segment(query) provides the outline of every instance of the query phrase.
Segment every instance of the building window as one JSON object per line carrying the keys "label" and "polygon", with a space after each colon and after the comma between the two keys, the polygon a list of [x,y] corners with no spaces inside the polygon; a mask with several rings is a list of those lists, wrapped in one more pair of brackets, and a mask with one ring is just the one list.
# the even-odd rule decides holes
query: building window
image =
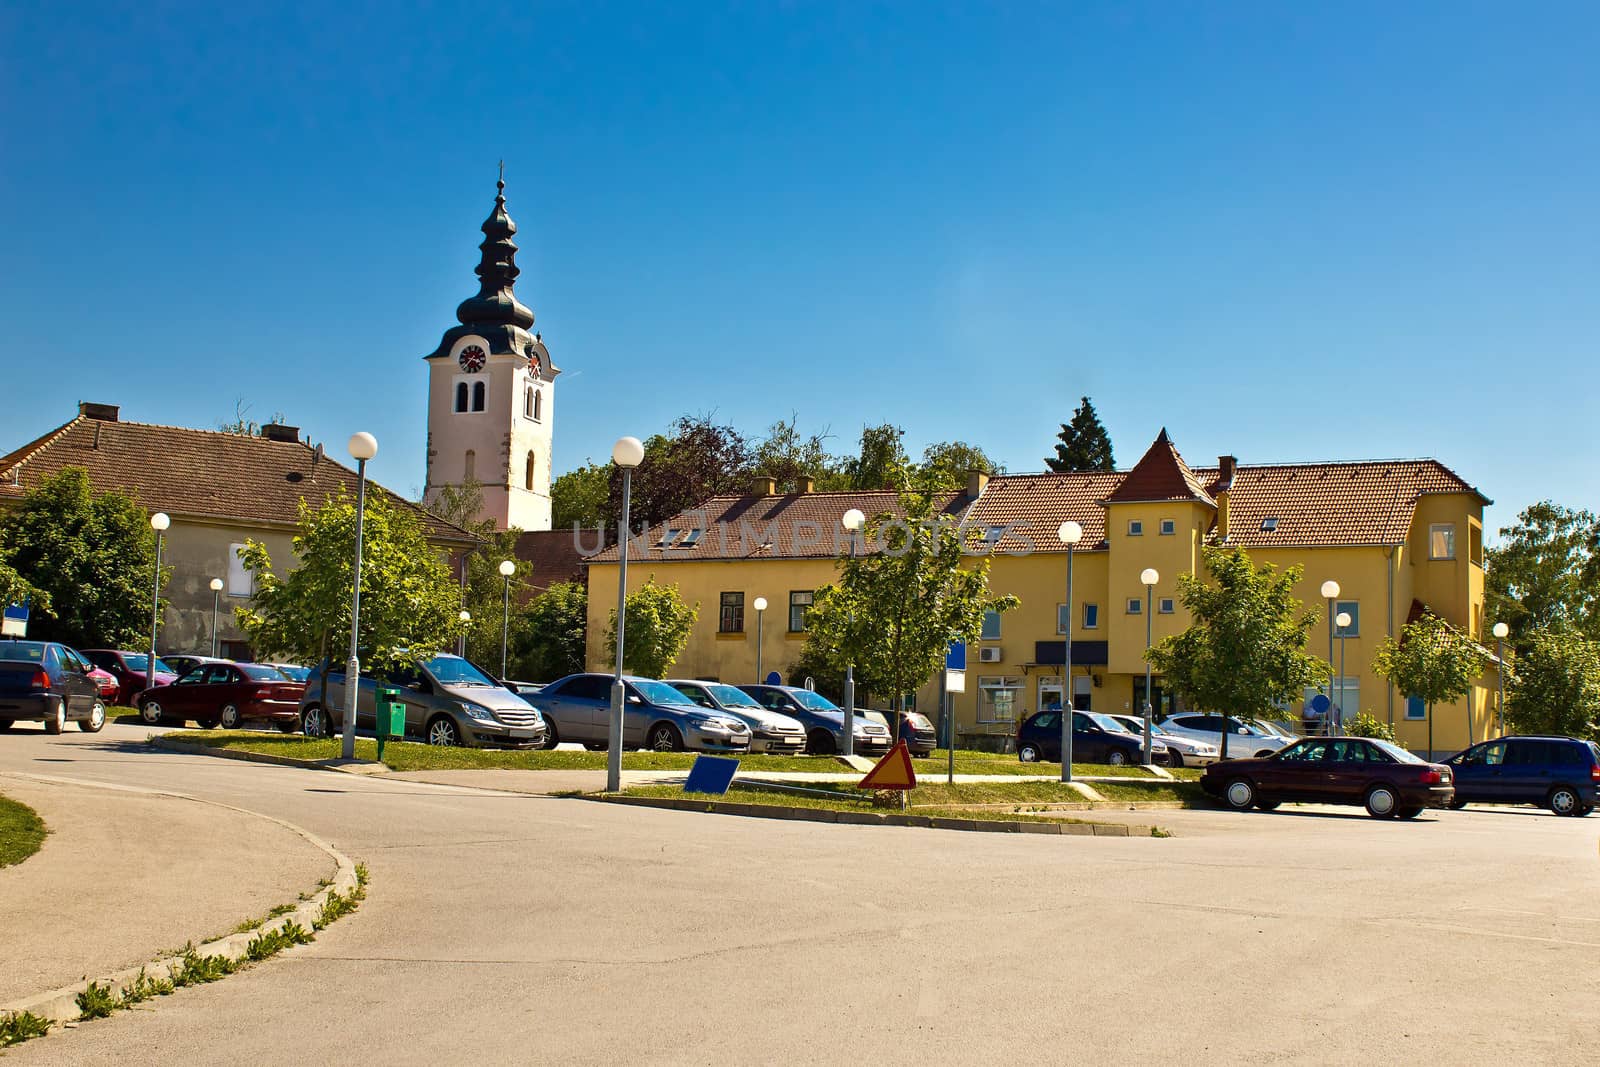
{"label": "building window", "polygon": [[[1332,678],[1333,689],[1331,695],[1336,721],[1347,723],[1360,712],[1359,676],[1349,676]],[[1304,707],[1309,711],[1313,699],[1324,691],[1322,687],[1307,687],[1304,691]]]}
{"label": "building window", "polygon": [[243,543],[231,543],[228,549],[228,574],[226,592],[230,597],[251,597],[255,591],[254,574],[245,568],[239,554],[247,546]]}
{"label": "building window", "polygon": [[535,419],[535,400],[536,390],[530,385],[525,388],[524,405],[524,418]]}
{"label": "building window", "polygon": [[1421,720],[1426,718],[1426,705],[1422,698],[1415,696],[1407,696],[1406,701],[1406,708],[1405,715],[1408,720]]}
{"label": "building window", "polygon": [[542,421],[542,392],[535,388],[533,398],[533,409],[532,418],[536,421]]}
{"label": "building window", "polygon": [[1082,628],[1087,629],[1098,629],[1098,604],[1092,603],[1085,603],[1083,606],[1083,619]]}
{"label": "building window", "polygon": [[1018,715],[1018,698],[1023,688],[1022,680],[1014,677],[980,677],[978,681],[979,696],[977,713],[978,721],[988,723],[1014,723]]}
{"label": "building window", "polygon": [[529,491],[533,491],[535,487],[536,459],[534,451],[530,450],[527,454],[525,464],[525,489]]}
{"label": "building window", "polygon": [[1455,531],[1454,524],[1432,524],[1429,528],[1429,558],[1433,560],[1453,560],[1455,556]]}
{"label": "building window", "polygon": [[486,387],[484,382],[480,381],[472,384],[472,411],[477,412],[481,412],[485,410]]}
{"label": "building window", "polygon": [[464,455],[463,474],[463,480],[468,482],[475,481],[475,450],[467,449]]}
{"label": "building window", "polygon": [[814,600],[814,591],[794,591],[790,592],[789,609],[789,632],[794,633],[806,632],[807,626],[807,617]]}
{"label": "building window", "polygon": [[1158,612],[1161,614],[1173,614],[1175,610],[1175,603],[1173,598],[1160,598],[1158,602]]}
{"label": "building window", "polygon": [[1062,604],[1058,604],[1057,610],[1056,631],[1057,634],[1067,634],[1070,617],[1068,605]]}
{"label": "building window", "polygon": [[1143,602],[1141,598],[1133,597],[1135,598],[1128,598],[1126,610],[1127,614],[1132,615],[1137,615],[1142,614],[1143,606]]}
{"label": "building window", "polygon": [[1482,528],[1475,524],[1469,523],[1469,561],[1480,567],[1484,567],[1483,544]]}
{"label": "building window", "polygon": [[744,592],[722,592],[720,598],[719,633],[742,633],[744,629]]}
{"label": "building window", "polygon": [[999,612],[987,609],[984,614],[980,632],[980,640],[994,641],[1001,639],[1001,617]]}
{"label": "building window", "polygon": [[1279,521],[1277,517],[1266,517],[1261,520],[1260,529],[1264,532],[1275,532]]}
{"label": "building window", "polygon": [[1175,519],[1162,519],[1160,522],[1159,531],[1160,535],[1167,536],[1175,535],[1176,529]]}
{"label": "building window", "polygon": [[468,385],[465,381],[456,383],[454,411],[459,412],[466,412],[468,409],[468,398],[469,392]]}
{"label": "building window", "polygon": [[1127,528],[1128,536],[1142,536],[1143,530],[1143,525],[1141,520],[1129,520]]}
{"label": "building window", "polygon": [[1342,612],[1349,615],[1351,621],[1349,627],[1341,627],[1335,626],[1335,636],[1342,637],[1358,637],[1360,630],[1360,618],[1359,601],[1335,601],[1335,617]]}

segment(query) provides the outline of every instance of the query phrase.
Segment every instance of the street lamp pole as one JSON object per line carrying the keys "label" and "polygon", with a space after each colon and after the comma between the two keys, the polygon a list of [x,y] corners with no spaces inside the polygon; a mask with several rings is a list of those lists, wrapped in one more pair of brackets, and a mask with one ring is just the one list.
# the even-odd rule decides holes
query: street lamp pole
{"label": "street lamp pole", "polygon": [[1152,765],[1152,670],[1148,655],[1152,642],[1153,589],[1159,580],[1159,572],[1153,568],[1146,568],[1141,572],[1140,579],[1147,589],[1146,606],[1146,673],[1145,678],[1143,728],[1143,744],[1142,763],[1146,766]]}
{"label": "street lamp pole", "polygon": [[378,445],[375,436],[366,432],[357,432],[350,437],[347,447],[349,453],[358,463],[358,499],[353,580],[351,634],[348,660],[346,666],[346,687],[341,752],[341,759],[355,759],[355,731],[360,669],[358,654],[360,598],[364,529],[365,469],[367,461],[376,456]]}
{"label": "street lamp pole", "polygon": [[208,584],[213,593],[214,597],[211,642],[211,656],[216,657],[218,653],[218,618],[220,598],[220,593],[224,585],[223,581],[219,578],[212,578]]}
{"label": "street lamp pole", "polygon": [[155,560],[153,586],[150,650],[146,673],[146,689],[155,687],[157,653],[156,652],[157,632],[159,621],[159,597],[163,534],[170,526],[170,518],[165,512],[155,512],[150,519],[150,524],[155,534]]}
{"label": "street lamp pole", "polygon": [[[1325,736],[1333,736],[1334,706],[1334,692],[1335,682],[1333,660],[1334,640],[1337,623],[1335,616],[1335,600],[1340,595],[1341,587],[1337,581],[1330,579],[1323,582],[1320,590],[1327,603],[1327,617],[1329,624],[1328,649],[1328,657],[1330,672],[1328,694],[1330,704],[1324,715],[1323,727]],[[1342,675],[1340,681],[1342,686]]]}
{"label": "street lamp pole", "polygon": [[1505,732],[1504,715],[1505,687],[1504,640],[1509,633],[1509,627],[1504,621],[1495,623],[1492,631],[1497,643],[1498,679],[1498,697],[1497,718],[1499,735],[1503,737]]}
{"label": "street lamp pole", "polygon": [[1073,661],[1072,632],[1074,617],[1073,582],[1074,550],[1084,531],[1079,523],[1069,520],[1059,525],[1058,536],[1067,549],[1066,604],[1066,623],[1064,627],[1064,673],[1061,721],[1061,782],[1066,783],[1072,782],[1073,745],[1075,710],[1072,670]]}
{"label": "street lamp pole", "polygon": [[1335,621],[1339,631],[1339,671],[1341,700],[1336,710],[1335,723],[1338,731],[1341,735],[1343,731],[1343,715],[1342,700],[1344,684],[1346,662],[1345,658],[1347,637],[1349,628],[1353,620],[1350,614],[1345,612],[1339,612],[1336,617]]}
{"label": "street lamp pole", "polygon": [[463,608],[458,615],[458,619],[462,624],[461,633],[458,639],[458,656],[465,658],[467,634],[467,629],[471,619],[471,613]]}
{"label": "street lamp pole", "polygon": [[607,770],[607,792],[620,792],[625,696],[623,677],[625,637],[625,616],[627,585],[627,565],[631,502],[631,473],[642,461],[644,454],[642,443],[636,437],[624,436],[615,443],[612,454],[613,462],[623,473],[622,509],[619,524],[619,559],[615,673],[611,690]]}
{"label": "street lamp pole", "polygon": [[[854,647],[853,608],[850,614],[852,647],[847,650],[849,655],[844,686],[843,754],[847,757],[853,755],[853,741],[855,698],[855,686],[853,674]],[[849,558],[853,562],[855,558],[857,532],[865,525],[865,515],[860,509],[852,508],[844,513],[841,522],[849,537]],[[953,749],[953,730],[951,730],[949,744]],[[941,714],[944,709],[941,705]]]}
{"label": "street lamp pole", "polygon": [[764,684],[764,677],[762,671],[762,662],[764,627],[764,612],[768,605],[766,598],[758,596],[752,603],[757,613],[758,625],[758,634],[756,666],[757,666],[757,684]]}
{"label": "street lamp pole", "polygon": [[507,657],[509,614],[509,584],[517,564],[512,560],[503,560],[499,566],[499,572],[503,578],[503,614],[500,677],[503,682],[507,676]]}

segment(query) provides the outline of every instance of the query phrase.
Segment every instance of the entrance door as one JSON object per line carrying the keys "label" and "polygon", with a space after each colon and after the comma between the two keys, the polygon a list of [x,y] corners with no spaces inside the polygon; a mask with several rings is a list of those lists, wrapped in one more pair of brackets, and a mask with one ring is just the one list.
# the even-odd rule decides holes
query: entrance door
{"label": "entrance door", "polygon": [[[1180,710],[1173,695],[1168,693],[1159,680],[1154,680],[1152,686],[1152,716],[1155,721],[1162,721],[1166,716],[1174,714]],[[1143,677],[1136,677],[1133,682],[1133,706],[1130,710],[1131,714],[1141,717],[1144,713],[1145,694]]]}

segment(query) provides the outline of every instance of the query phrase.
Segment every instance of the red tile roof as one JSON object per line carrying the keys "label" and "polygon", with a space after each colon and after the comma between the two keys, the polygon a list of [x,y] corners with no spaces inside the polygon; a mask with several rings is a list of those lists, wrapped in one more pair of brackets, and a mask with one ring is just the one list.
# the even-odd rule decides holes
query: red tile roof
{"label": "red tile roof", "polygon": [[1125,472],[1070,472],[996,476],[992,478],[979,500],[966,517],[969,525],[984,531],[1005,528],[992,550],[1000,554],[1034,551],[1065,551],[1058,534],[1061,523],[1069,519],[1079,522],[1084,531],[1078,547],[1085,550],[1104,546],[1106,512],[1100,502],[1126,478]]}
{"label": "red tile roof", "polygon": [[1179,454],[1163,428],[1155,441],[1112,493],[1105,498],[1106,503],[1149,502],[1192,500],[1215,506],[1214,501]]}
{"label": "red tile roof", "polygon": [[599,542],[593,530],[577,535],[571,530],[525,531],[518,537],[513,553],[517,559],[530,564],[522,583],[526,597],[542,592],[559,581],[581,580],[586,564],[581,549],[586,544],[592,547]]}
{"label": "red tile roof", "polygon": [[[85,468],[94,487],[127,491],[144,507],[174,515],[229,520],[244,524],[295,524],[301,497],[315,503],[332,497],[341,485],[354,497],[357,487],[356,473],[306,444],[231,433],[79,417],[0,458],[0,502],[18,497],[68,466]],[[420,518],[430,541],[457,544],[476,543],[476,537],[369,480],[369,487],[386,494],[392,505],[410,510]]]}

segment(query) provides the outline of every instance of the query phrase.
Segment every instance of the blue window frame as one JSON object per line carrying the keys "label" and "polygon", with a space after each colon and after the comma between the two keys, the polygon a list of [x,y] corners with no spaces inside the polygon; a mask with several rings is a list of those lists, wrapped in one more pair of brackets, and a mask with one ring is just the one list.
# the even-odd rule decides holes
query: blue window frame
{"label": "blue window frame", "polygon": [[1407,696],[1406,701],[1406,719],[1422,720],[1426,718],[1426,706],[1422,698],[1415,696]]}

